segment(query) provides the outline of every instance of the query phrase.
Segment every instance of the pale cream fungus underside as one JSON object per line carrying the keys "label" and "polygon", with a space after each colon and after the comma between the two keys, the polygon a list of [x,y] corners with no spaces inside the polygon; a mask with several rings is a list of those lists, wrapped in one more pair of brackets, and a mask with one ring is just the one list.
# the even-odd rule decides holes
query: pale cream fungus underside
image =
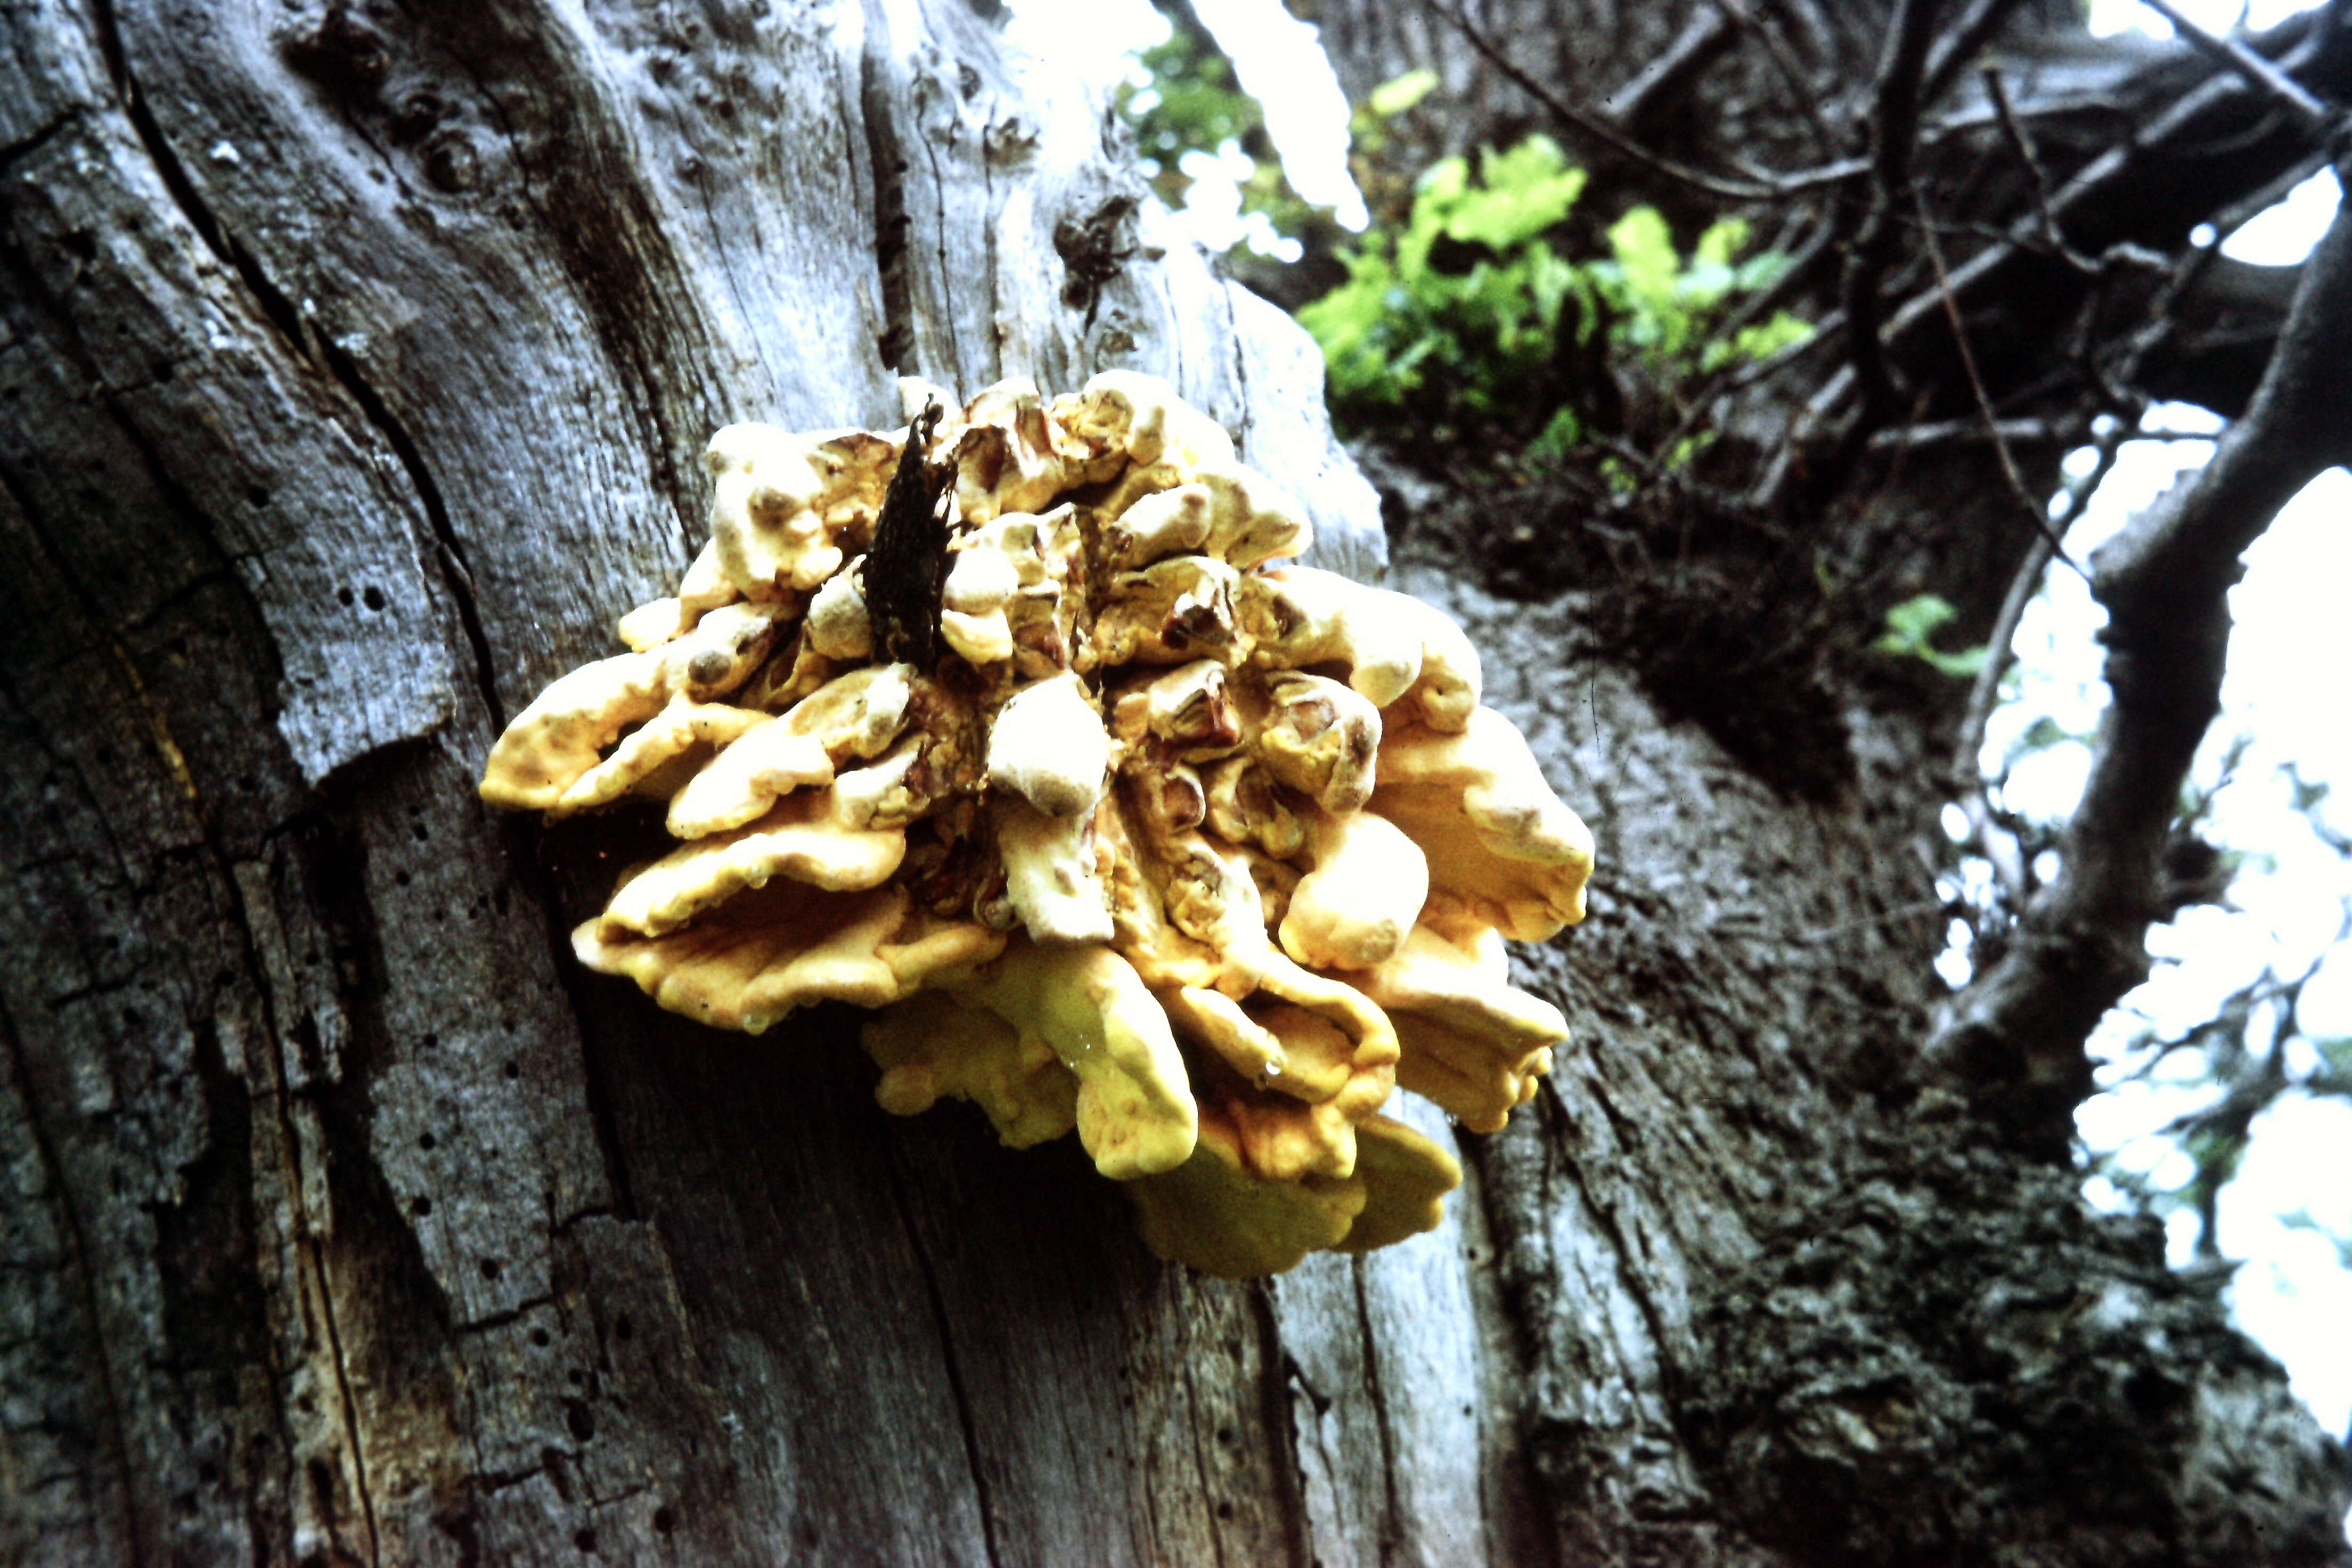
{"label": "pale cream fungus underside", "polygon": [[[624,875],[604,912],[573,933],[582,963],[634,980],[664,1008],[755,1035],[807,1004],[834,999],[876,1010],[864,1033],[887,1110],[913,1115],[947,1095],[972,1100],[1013,1147],[1076,1132],[1101,1173],[1126,1184],[1154,1252],[1222,1276],[1276,1273],[1319,1248],[1362,1251],[1432,1228],[1460,1170],[1448,1152],[1380,1110],[1400,1083],[1480,1131],[1530,1098],[1566,1028],[1557,1008],[1508,984],[1502,939],[1543,940],[1580,916],[1592,846],[1507,719],[1481,706],[1476,654],[1448,617],[1412,598],[1294,564],[1310,535],[1295,502],[1236,459],[1227,433],[1150,376],[1112,371],[1047,404],[1025,379],[993,385],[940,425],[931,455],[953,463],[953,531],[935,668],[878,662],[858,569],[908,434],[729,426],[710,441],[711,540],[672,596],[638,607],[619,623],[629,651],[563,676],[511,723],[490,754],[480,793],[491,805],[560,816],[625,799],[664,799],[677,848]],[[910,411],[937,393],[908,383]]]}

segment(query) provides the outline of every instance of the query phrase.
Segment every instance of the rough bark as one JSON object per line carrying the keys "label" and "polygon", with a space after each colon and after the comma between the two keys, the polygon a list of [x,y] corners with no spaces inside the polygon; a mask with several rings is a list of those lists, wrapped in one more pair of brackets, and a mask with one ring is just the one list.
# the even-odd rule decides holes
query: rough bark
{"label": "rough bark", "polygon": [[[1007,60],[986,18],[959,5],[165,4],[11,5],[0,71],[0,796],[13,828],[0,921],[0,1556],[33,1563],[1783,1563],[2332,1562],[2344,1461],[2141,1227],[2084,1215],[2064,1175],[2003,1158],[1904,1089],[1932,998],[1934,705],[1766,662],[1736,689],[1822,742],[1829,788],[1771,773],[1661,659],[1631,657],[1607,583],[1511,604],[1426,561],[1404,575],[1472,625],[1495,694],[1601,833],[1604,868],[1589,925],[1522,960],[1577,1028],[1542,1099],[1500,1136],[1460,1139],[1470,1177],[1440,1233],[1361,1261],[1324,1257],[1274,1282],[1234,1286],[1153,1262],[1074,1148],[1003,1152],[972,1116],[884,1117],[845,1016],[822,1013],[756,1041],[698,1029],[571,965],[562,936],[631,850],[626,820],[541,830],[485,813],[472,784],[502,720],[558,672],[608,651],[614,616],[668,586],[700,535],[699,444],[724,422],[892,423],[897,368],[969,390],[1013,372],[1058,390],[1110,363],[1161,370],[1307,497],[1340,564],[1377,558],[1370,491],[1328,441],[1313,353],[1296,329],[1153,228],[1097,104]],[[1931,533],[1891,574],[1973,558],[1966,529]],[[2013,558],[2025,535],[1990,497],[1969,520]],[[1415,537],[1445,540],[1460,511],[1435,505]]]}

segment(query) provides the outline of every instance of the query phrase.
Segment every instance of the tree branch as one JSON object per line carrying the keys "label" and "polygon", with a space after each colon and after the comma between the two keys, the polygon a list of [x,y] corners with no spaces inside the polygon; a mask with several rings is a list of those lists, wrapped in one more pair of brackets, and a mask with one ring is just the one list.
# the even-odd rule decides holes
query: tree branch
{"label": "tree branch", "polygon": [[2222,62],[2250,84],[2273,100],[2307,132],[2316,135],[2327,127],[2332,112],[2307,90],[2268,60],[2235,40],[2218,37],[2194,23],[2166,0],[2142,0],[2168,20],[2189,43]]}
{"label": "tree branch", "polygon": [[[2181,156],[2235,136],[2239,156],[2247,156],[2257,136],[2243,119],[2249,88],[2232,73],[2218,71],[2180,97],[2158,117],[2082,167],[2051,199],[2050,212],[2077,247],[2095,254],[2121,240],[2147,237],[2145,220],[2150,210],[2169,205],[2166,189],[2181,182]],[[2010,268],[2039,251],[2039,213],[2016,219],[2007,241],[1993,244],[1950,269],[1951,287],[1965,300],[1976,289],[2015,281]],[[2289,23],[2268,36],[2285,44],[2284,69],[2325,67],[2340,73],[2348,64],[2339,44],[2326,29]],[[1899,345],[1941,307],[1937,289],[1924,289],[1895,310],[1885,333],[1890,347]],[[2281,165],[2296,162],[2315,139],[2299,125],[2284,138],[2294,152],[2277,160]]]}
{"label": "tree branch", "polygon": [[1681,91],[1723,55],[1736,35],[1731,19],[1717,9],[1696,15],[1667,47],[1605,101],[1607,112],[1630,132],[1643,129],[1649,118],[1680,100]]}
{"label": "tree branch", "polygon": [[1921,97],[1923,106],[1937,100],[1970,59],[1974,58],[2019,7],[2020,0],[1976,0],[1956,23],[1927,65]]}
{"label": "tree branch", "polygon": [[[2248,414],[2224,435],[2208,466],[2175,488],[2094,557],[2094,595],[2109,614],[2105,673],[2111,692],[2084,796],[2062,834],[2062,872],[2029,908],[2010,951],[1959,996],[1927,1047],[1930,1065],[2020,1141],[2053,1155],[2066,1148],[2073,1108],[2090,1085],[2082,1043],[2107,1009],[2148,972],[2145,931],[2160,911],[2160,859],[2189,763],[2219,706],[2230,627],[2226,593],[2242,574],[2238,557],[2313,476],[2352,457],[2352,405],[2340,396],[2340,366],[2352,361],[2352,209],[2340,212],[2305,266],[2294,304]],[[2338,178],[2352,178],[2352,155],[2338,161]]]}
{"label": "tree branch", "polygon": [[2056,529],[2045,507],[2033,496],[2018,467],[1979,369],[1957,301],[1952,293],[1943,257],[1924,203],[1915,195],[1915,205],[1923,244],[1936,277],[1958,358],[1978,405],[1984,429],[1991,442],[2009,489],[2055,557],[2078,572],[2082,570],[2064,551],[2063,532]]}
{"label": "tree branch", "polygon": [[2177,297],[2171,308],[2171,330],[2148,356],[2134,384],[2159,400],[2193,402],[2229,418],[2242,416],[2260,382],[2294,297],[2300,268],[2293,266],[2263,266],[2216,256]]}
{"label": "tree branch", "polygon": [[1856,436],[1862,440],[1886,421],[1898,392],[1880,331],[1882,284],[1902,245],[1899,215],[1911,205],[1911,168],[1916,145],[1921,79],[1932,36],[1937,0],[1898,0],[1878,74],[1870,132],[1870,156],[1874,184],[1872,205],[1850,252],[1840,282],[1840,304],[1847,321],[1848,355],[1862,397],[1862,416]]}
{"label": "tree branch", "polygon": [[2011,99],[2002,73],[1997,66],[1989,62],[1982,68],[1981,76],[2003,132],[2029,176],[2046,245],[2081,273],[2096,273],[2098,263],[2075,252],[2065,239],[2051,209],[2051,191],[2048,174]]}
{"label": "tree branch", "polygon": [[1754,202],[1773,200],[1789,194],[1780,184],[1729,180],[1687,165],[1656,153],[1630,137],[1608,118],[1560,99],[1508,58],[1507,54],[1470,18],[1464,7],[1439,0],[1423,0],[1429,11],[1450,25],[1504,77],[1540,104],[1566,128],[1603,145],[1671,180],[1726,201]]}
{"label": "tree branch", "polygon": [[[2018,216],[2006,231],[1891,310],[1879,335],[1890,371],[1920,353],[1917,333],[1942,308],[1947,291],[1964,305],[1988,294],[2079,303],[2081,283],[2052,279],[2053,263],[2074,273],[2068,255],[2050,253],[2044,229],[2056,226],[2073,248],[2101,267],[2132,263],[2146,240],[2173,250],[2194,222],[2221,218],[2213,207],[2182,198],[2219,187],[2233,196],[2306,161],[2315,139],[2299,122],[2270,112],[2270,103],[2231,68],[2207,64],[2201,80],[2171,81],[2200,52],[2186,45],[2131,76],[2139,90],[2121,93],[2122,101],[2166,106],[2147,122],[2074,169],[2046,204]],[[1735,371],[1725,385],[1731,390],[1782,373],[1800,359],[1843,346],[1850,359],[1820,383],[1803,406],[1795,427],[1750,492],[1750,504],[1768,510],[1786,504],[1791,484],[1802,474],[1812,491],[1832,486],[1847,447],[1867,444],[1879,431],[1856,409],[1869,405],[1863,363],[1852,357],[1859,333],[1842,289],[1839,307],[1821,316],[1813,340]],[[2352,32],[2307,15],[2289,19],[2264,35],[2260,45],[2289,76],[2322,92],[2352,88]],[[2217,180],[2217,163],[2245,182]],[[1990,389],[2003,399],[2014,389],[1996,383]],[[2018,110],[2021,122],[2034,113],[2030,103]],[[1998,109],[1988,109],[1988,123],[1998,123]]]}

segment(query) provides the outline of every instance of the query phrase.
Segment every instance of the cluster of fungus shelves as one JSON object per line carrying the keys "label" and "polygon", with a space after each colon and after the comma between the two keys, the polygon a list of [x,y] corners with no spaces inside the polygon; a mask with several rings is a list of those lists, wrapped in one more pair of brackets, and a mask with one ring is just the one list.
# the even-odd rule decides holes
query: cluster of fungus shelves
{"label": "cluster of fungus shelves", "polygon": [[886,1110],[913,1115],[948,1096],[973,1101],[1013,1147],[1076,1132],[1101,1174],[1125,1184],[1155,1252],[1226,1276],[1276,1273],[1316,1249],[1367,1250],[1431,1228],[1460,1173],[1452,1154],[1381,1110],[1400,1086],[1430,1098],[1466,1128],[1492,1131],[1529,1097],[1566,1030],[1557,1008],[1508,984],[1503,939],[1541,940],[1580,916],[1591,842],[1507,721],[1482,705],[1477,656],[1450,619],[1415,600],[1294,563],[1310,541],[1297,504],[1237,460],[1228,434],[1150,376],[1112,371],[1050,404],[1026,381],[1005,381],[945,415],[939,388],[908,382],[906,429],[802,434],[739,424],[711,439],[712,539],[673,595],[622,617],[626,652],[561,678],[509,726],[488,759],[485,799],[555,816],[638,801],[661,802],[677,849],[625,873],[604,911],[573,933],[583,963],[633,979],[661,1005],[716,1026],[759,1033],[813,1002],[840,1000],[876,1011],[864,1034]]}

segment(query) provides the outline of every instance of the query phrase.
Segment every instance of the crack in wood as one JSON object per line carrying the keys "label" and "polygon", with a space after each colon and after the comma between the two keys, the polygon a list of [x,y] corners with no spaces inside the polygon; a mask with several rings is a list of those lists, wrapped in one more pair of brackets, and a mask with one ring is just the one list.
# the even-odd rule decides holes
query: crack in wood
{"label": "crack in wood", "polygon": [[346,1442],[350,1445],[353,1482],[367,1534],[369,1562],[381,1567],[381,1540],[333,1291],[324,1255],[306,1196],[310,1183],[303,1163],[304,1140],[295,1116],[297,1095],[288,1083],[285,1054],[290,1012],[303,1005],[282,926],[276,914],[266,866],[248,859],[230,867],[247,944],[246,958],[258,979],[268,1039],[262,1054],[276,1113],[281,1157],[286,1166],[285,1201],[298,1237],[294,1248],[302,1278],[299,1288],[312,1299],[326,1333],[329,1362]]}
{"label": "crack in wood", "polygon": [[[526,895],[541,911],[557,981],[571,1014],[581,1062],[581,1081],[592,1133],[612,1201],[605,1212],[622,1222],[636,1223],[641,1217],[618,1116],[616,1101],[599,1037],[588,1026],[597,1010],[591,994],[592,986],[604,979],[569,962],[571,925],[564,917],[562,897],[546,866],[535,853],[510,853],[508,861]],[[527,837],[540,830],[520,823],[509,823],[509,834]],[[593,1206],[563,1223],[563,1226],[596,1214]]]}
{"label": "crack in wood", "polygon": [[[367,1533],[370,1563],[381,1566],[381,1539],[348,1362],[341,1342],[341,1332],[320,1241],[312,1237],[306,1248],[320,1300],[320,1319],[322,1322],[335,1374],[339,1402],[346,1441],[350,1444],[356,1491]],[[299,1162],[299,1145],[292,1152]]]}
{"label": "crack in wood", "polygon": [[0,998],[0,1051],[5,1051],[11,1087],[21,1104],[45,1187],[53,1194],[64,1233],[68,1265],[76,1282],[88,1332],[88,1349],[106,1416],[107,1438],[118,1472],[114,1489],[121,1502],[123,1537],[132,1561],[148,1560],[132,1493],[129,1442],[100,1318],[97,1287],[89,1266],[89,1249],[71,1184],[66,1181],[34,1092],[16,1021]]}
{"label": "crack in wood", "polygon": [[551,1293],[530,1297],[505,1309],[469,1321],[452,1322],[451,1332],[457,1336],[477,1336],[511,1325],[537,1310],[552,1304],[556,1298]]}
{"label": "crack in wood", "polygon": [[885,76],[887,65],[887,18],[878,0],[865,0],[863,9],[866,35],[860,63],[861,110],[873,187],[875,261],[882,293],[884,328],[877,341],[877,352],[885,370],[897,374],[920,374],[923,368],[917,358],[906,259],[909,222],[905,205],[905,156],[897,127],[890,114],[890,96]]}
{"label": "crack in wood", "polygon": [[299,310],[226,229],[199,194],[184,163],[144,100],[130,68],[112,0],[96,0],[93,9],[100,50],[120,97],[124,113],[175,206],[211,251],[247,288],[265,320],[269,321],[296,357],[311,362]]}
{"label": "crack in wood", "polygon": [[42,147],[59,132],[80,117],[82,110],[79,106],[69,106],[37,129],[16,140],[0,146],[0,170],[4,170]]}
{"label": "crack in wood", "polygon": [[1379,1363],[1379,1343],[1373,1329],[1368,1294],[1366,1260],[1360,1254],[1349,1259],[1359,1331],[1363,1346],[1365,1384],[1380,1443],[1383,1495],[1379,1535],[1382,1563],[1396,1559],[1406,1543],[1399,1491],[1395,1439],[1391,1413]]}
{"label": "crack in wood", "polygon": [[1284,1344],[1272,1280],[1261,1278],[1249,1285],[1251,1306],[1262,1343],[1261,1425],[1270,1434],[1281,1434],[1276,1476],[1289,1494],[1277,1499],[1277,1512],[1286,1524],[1286,1535],[1291,1563],[1304,1566],[1314,1563],[1312,1522],[1307,1504],[1307,1488],[1293,1384],[1306,1390],[1318,1415],[1328,1404],[1313,1389],[1297,1360]]}
{"label": "crack in wood", "polygon": [[354,357],[320,335],[306,332],[302,314],[203,198],[142,95],[130,67],[111,0],[100,0],[95,8],[100,48],[121,99],[123,111],[174,205],[208,247],[243,285],[292,356],[308,364],[324,366],[358,405],[363,416],[391,447],[415,489],[436,542],[436,557],[473,658],[476,681],[496,728],[503,729],[508,716],[498,695],[493,660],[468,566],[440,489],[414,438],[361,373]]}
{"label": "crack in wood", "polygon": [[990,1485],[982,1468],[980,1444],[971,1407],[954,1342],[950,1321],[938,1274],[913,1214],[902,1174],[895,1160],[884,1161],[892,1200],[922,1279],[940,1340],[942,1358],[968,1466],[974,1484],[984,1551],[989,1568],[1001,1568],[1003,1561],[998,1546]]}
{"label": "crack in wood", "polygon": [[472,656],[477,685],[496,731],[504,730],[509,715],[498,693],[495,661],[482,617],[471,572],[440,488],[419,447],[404,425],[362,374],[355,359],[337,344],[321,342],[324,363],[396,455],[415,490],[435,539],[436,560]]}

